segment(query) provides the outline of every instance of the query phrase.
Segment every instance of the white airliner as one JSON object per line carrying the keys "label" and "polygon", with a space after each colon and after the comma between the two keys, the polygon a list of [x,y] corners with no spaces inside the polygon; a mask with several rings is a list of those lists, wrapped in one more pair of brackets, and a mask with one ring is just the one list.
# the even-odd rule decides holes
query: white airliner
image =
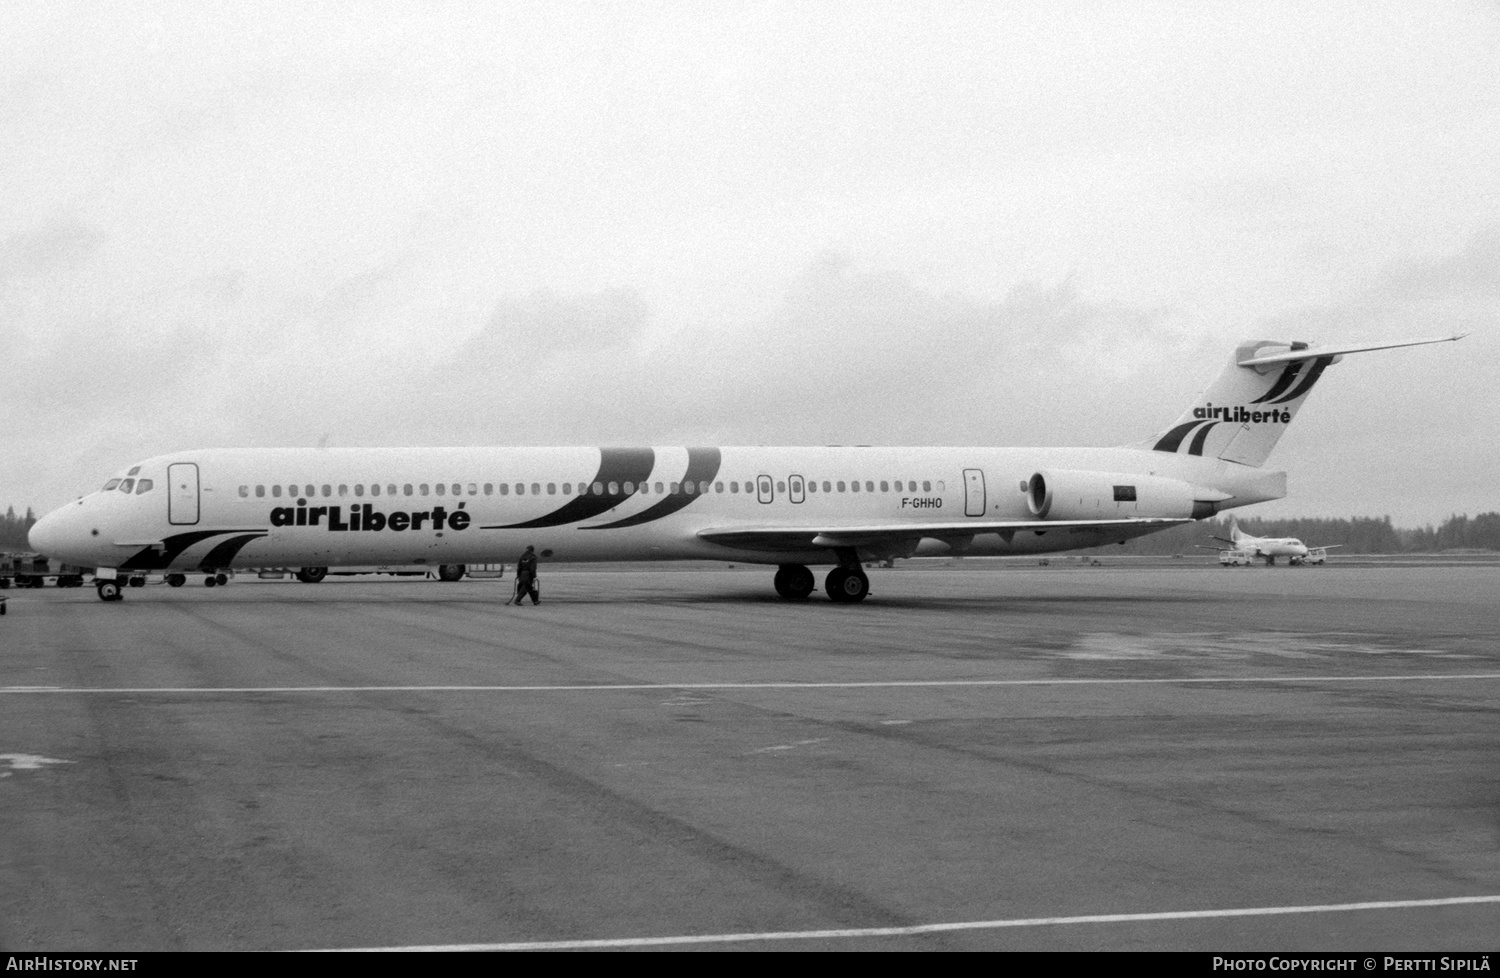
{"label": "white airliner", "polygon": [[776,565],[775,590],[786,599],[804,599],[816,588],[810,565],[833,565],[823,585],[834,602],[859,602],[869,593],[863,562],[916,556],[1037,554],[1101,546],[1285,495],[1285,473],[1261,467],[1323,372],[1344,354],[1459,339],[1455,336],[1313,349],[1305,343],[1262,340],[1241,343],[1216,381],[1168,429],[1141,443],[1111,448],[848,447],[212,449],[157,456],[127,467],[95,492],[44,516],[29,532],[34,550],[99,571],[95,580],[101,599],[120,599],[119,577],[154,569],[180,584],[187,572],[219,573],[233,568],[300,566],[302,580],[320,580],[328,567],[419,564],[441,568],[443,578],[461,576],[463,564],[510,561],[527,545],[554,561],[715,560]]}
{"label": "white airliner", "polygon": [[[1231,544],[1230,551],[1239,551],[1251,558],[1261,557],[1268,566],[1275,564],[1277,557],[1286,557],[1289,564],[1298,565],[1311,560],[1322,562],[1321,552],[1343,546],[1339,544],[1310,547],[1297,538],[1256,537],[1246,533],[1239,528],[1236,521],[1231,519],[1230,538],[1212,537],[1223,542]],[[1227,548],[1207,547],[1224,552]]]}

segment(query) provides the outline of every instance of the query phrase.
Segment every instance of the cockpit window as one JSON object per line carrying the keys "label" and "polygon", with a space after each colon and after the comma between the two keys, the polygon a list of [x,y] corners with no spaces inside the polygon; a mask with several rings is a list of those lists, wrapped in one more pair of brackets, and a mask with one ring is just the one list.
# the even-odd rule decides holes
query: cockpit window
{"label": "cockpit window", "polygon": [[135,484],[135,480],[131,478],[126,478],[119,484],[119,491],[128,494],[132,492]]}
{"label": "cockpit window", "polygon": [[150,492],[154,485],[153,480],[143,478],[138,481],[135,493],[138,495]]}
{"label": "cockpit window", "polygon": [[103,487],[101,491],[111,491],[117,488],[122,480],[118,478],[112,478]]}
{"label": "cockpit window", "polygon": [[127,474],[129,476],[134,476],[138,474],[140,470],[141,466],[135,466],[130,469]]}

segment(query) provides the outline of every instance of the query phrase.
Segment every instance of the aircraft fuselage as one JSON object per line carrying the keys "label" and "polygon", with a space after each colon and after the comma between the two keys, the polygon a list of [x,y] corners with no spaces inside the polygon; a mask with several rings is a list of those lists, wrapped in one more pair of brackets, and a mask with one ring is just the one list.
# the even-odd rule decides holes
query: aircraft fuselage
{"label": "aircraft fuselage", "polygon": [[[862,545],[859,556],[1046,553],[1115,542],[1150,530],[1133,528],[1048,530],[1048,518],[1035,515],[1026,486],[1038,472],[1058,473],[1053,519],[1192,518],[1192,487],[1211,487],[1219,510],[1284,496],[1284,474],[1203,458],[1129,449],[768,447],[682,448],[536,448],[216,449],[157,456],[133,466],[102,489],[50,514],[33,529],[33,544],[48,553],[87,566],[184,571],[247,567],[481,563],[511,560],[528,544],[560,561],[709,559],[774,564],[839,562],[833,546],[710,542],[700,532],[774,527],[779,531],[930,523],[948,528],[941,537]],[[1144,488],[1132,500],[1068,490],[1065,475],[1093,473],[1117,482],[1136,476]],[[1036,530],[954,536],[953,523],[1024,520]],[[1169,498],[1147,491],[1156,484],[1191,488]]]}

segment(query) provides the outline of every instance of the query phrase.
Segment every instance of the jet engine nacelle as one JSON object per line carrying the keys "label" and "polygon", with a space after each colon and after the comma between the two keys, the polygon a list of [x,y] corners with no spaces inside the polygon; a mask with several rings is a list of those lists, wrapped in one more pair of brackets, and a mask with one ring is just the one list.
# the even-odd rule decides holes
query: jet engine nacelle
{"label": "jet engine nacelle", "polygon": [[1081,470],[1052,469],[1035,472],[1027,483],[1027,499],[1030,512],[1037,517],[1070,520],[1125,518],[1205,518],[1214,514],[1221,503],[1233,497],[1228,493],[1165,477]]}

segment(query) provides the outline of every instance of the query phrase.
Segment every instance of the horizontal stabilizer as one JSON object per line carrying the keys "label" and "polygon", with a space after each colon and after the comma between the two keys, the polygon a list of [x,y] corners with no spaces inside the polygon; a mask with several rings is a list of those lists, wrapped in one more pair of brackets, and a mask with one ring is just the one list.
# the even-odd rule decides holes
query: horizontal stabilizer
{"label": "horizontal stabilizer", "polygon": [[1457,341],[1469,334],[1459,334],[1451,336],[1413,340],[1392,341],[1369,344],[1359,344],[1336,347],[1306,347],[1264,356],[1258,356],[1237,361],[1239,366],[1249,367],[1313,359],[1320,357],[1336,356],[1344,354]]}

